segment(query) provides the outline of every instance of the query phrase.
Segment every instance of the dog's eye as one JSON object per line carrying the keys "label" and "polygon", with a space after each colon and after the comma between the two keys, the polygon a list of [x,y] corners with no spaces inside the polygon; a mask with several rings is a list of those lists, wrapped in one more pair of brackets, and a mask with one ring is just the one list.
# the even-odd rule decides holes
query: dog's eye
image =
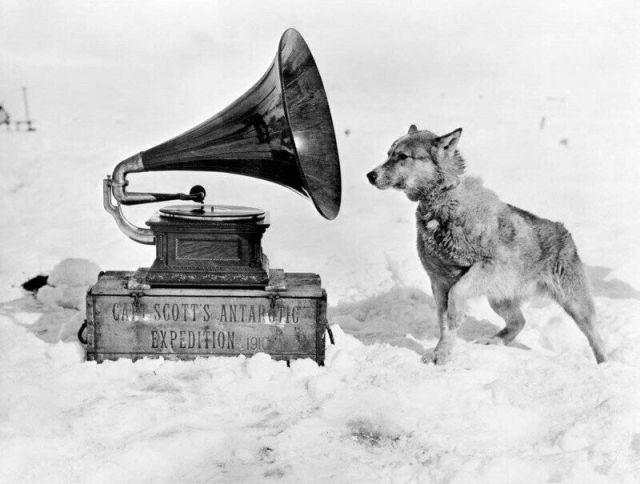
{"label": "dog's eye", "polygon": [[407,155],[403,153],[399,153],[397,156],[398,161],[399,160],[403,160],[408,158],[408,156]]}

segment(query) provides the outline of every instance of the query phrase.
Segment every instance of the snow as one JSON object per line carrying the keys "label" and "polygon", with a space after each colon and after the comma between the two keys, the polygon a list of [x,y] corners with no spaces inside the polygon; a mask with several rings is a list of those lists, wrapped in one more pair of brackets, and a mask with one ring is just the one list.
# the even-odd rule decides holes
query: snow
{"label": "snow", "polygon": [[585,359],[577,361],[543,352],[460,343],[452,363],[445,368],[422,364],[417,352],[380,343],[366,345],[335,326],[337,346],[329,346],[325,368],[307,360],[292,361],[291,369],[261,353],[252,357],[198,359],[190,363],[155,360],[86,363],[77,343],[45,343],[4,316],[0,319],[0,371],[7,391],[1,401],[3,451],[0,457],[5,482],[32,481],[63,482],[130,482],[142,476],[150,482],[258,482],[270,477],[290,482],[369,482],[378,480],[432,482],[530,482],[533,474],[537,482],[631,482],[640,470],[640,422],[637,418],[640,376],[635,366],[614,362],[598,367]]}
{"label": "snow", "polygon": [[61,308],[83,310],[85,309],[87,288],[91,286],[96,281],[100,268],[94,263],[84,259],[77,258],[75,259],[65,259],[55,266],[52,270],[48,278],[47,284],[37,291],[37,299],[47,306],[53,307],[58,306]]}
{"label": "snow", "polygon": [[[330,308],[336,345],[327,345],[326,365],[320,368],[312,360],[293,360],[290,368],[262,353],[252,357],[214,358],[185,362],[158,360],[87,362],[75,335],[85,313],[27,296],[0,307],[0,373],[3,392],[0,398],[0,466],[4,482],[132,482],[142,477],[150,482],[260,482],[274,478],[286,482],[372,482],[478,482],[495,483],[534,482],[633,482],[640,471],[640,363],[640,328],[636,323],[640,300],[595,297],[600,324],[612,361],[597,367],[582,335],[559,308],[538,300],[524,307],[527,324],[517,347],[484,346],[469,342],[480,336],[493,334],[499,322],[486,305],[476,300],[465,323],[451,363],[443,368],[421,363],[419,354],[435,344],[437,335],[432,298],[418,289],[398,285],[376,296]],[[64,274],[63,268],[92,266],[78,261],[63,261],[52,271],[61,285],[73,279],[74,271]]]}
{"label": "snow", "polygon": [[[640,21],[634,0],[608,2],[438,3],[327,2],[247,4],[113,2],[108,4],[3,2],[0,8],[2,104],[19,119],[21,86],[28,84],[36,133],[0,132],[3,249],[0,253],[0,482],[268,482],[634,483],[640,473],[640,227],[638,101]],[[263,207],[272,213],[264,245],[273,267],[320,273],[330,301],[329,317],[337,344],[327,347],[326,367],[302,359],[287,366],[264,355],[179,362],[156,360],[87,363],[76,335],[84,317],[83,295],[100,270],[131,270],[151,264],[154,250],[126,239],[102,208],[101,180],[118,161],[196,124],[237,98],[268,67],[281,31],[293,24],[305,35],[322,73],[334,117],[343,170],[343,207],[336,221],[325,222],[308,202],[281,187],[248,178],[202,173],[148,174],[131,177],[132,190],[181,191],[202,183],[215,202]],[[483,346],[471,342],[492,334],[504,324],[483,299],[471,301],[451,363],[444,367],[421,364],[419,355],[434,346],[438,335],[433,302],[415,250],[414,206],[401,194],[374,190],[364,176],[411,123],[441,133],[464,127],[460,147],[471,171],[506,201],[566,225],[575,239],[593,287],[599,324],[611,361],[597,367],[583,335],[559,306],[534,299],[522,308],[527,324],[513,347]],[[36,295],[26,294],[19,285],[39,273],[51,276]],[[127,207],[127,214],[140,226],[157,207]]]}

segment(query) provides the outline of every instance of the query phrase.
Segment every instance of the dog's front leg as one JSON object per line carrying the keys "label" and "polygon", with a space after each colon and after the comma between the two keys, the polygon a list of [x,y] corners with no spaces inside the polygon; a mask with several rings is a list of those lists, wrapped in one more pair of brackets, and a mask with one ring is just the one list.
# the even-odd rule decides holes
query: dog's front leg
{"label": "dog's front leg", "polygon": [[[445,364],[449,359],[455,343],[457,330],[463,320],[466,300],[482,292],[482,286],[485,282],[483,276],[483,266],[475,264],[457,281],[451,287],[432,285],[435,299],[438,306],[438,315],[441,334],[440,339],[434,351],[433,360],[436,364]],[[440,291],[445,291],[444,295]]]}
{"label": "dog's front leg", "polygon": [[454,344],[455,344],[456,333],[455,328],[452,332],[447,322],[447,316],[449,286],[441,283],[432,281],[431,287],[437,310],[437,314],[440,332],[439,340],[434,350],[427,353],[423,356],[422,361],[426,363],[434,363],[440,365],[444,364],[448,359]]}

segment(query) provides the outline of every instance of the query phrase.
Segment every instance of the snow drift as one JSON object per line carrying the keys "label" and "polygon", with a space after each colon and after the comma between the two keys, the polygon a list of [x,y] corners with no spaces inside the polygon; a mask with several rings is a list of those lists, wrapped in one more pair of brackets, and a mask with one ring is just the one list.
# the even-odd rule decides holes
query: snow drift
{"label": "snow drift", "polygon": [[0,400],[0,464],[5,482],[134,482],[261,482],[271,480],[286,482],[475,482],[498,483],[537,482],[632,482],[640,471],[640,370],[640,330],[631,322],[640,309],[640,300],[596,297],[601,329],[614,361],[596,366],[582,336],[562,311],[541,301],[524,309],[529,323],[518,340],[531,349],[475,345],[464,340],[495,330],[498,324],[479,302],[472,310],[476,317],[467,319],[451,363],[443,368],[420,363],[420,352],[436,344],[432,298],[414,288],[398,286],[375,297],[331,307],[330,318],[359,339],[335,325],[336,346],[328,345],[326,367],[319,367],[311,360],[293,361],[290,368],[264,354],[232,358],[218,357],[187,362],[151,360],[88,363],[74,336],[85,313],[66,292],[95,273],[95,264],[76,260],[61,262],[49,278],[58,286],[0,305],[0,372],[3,391]]}

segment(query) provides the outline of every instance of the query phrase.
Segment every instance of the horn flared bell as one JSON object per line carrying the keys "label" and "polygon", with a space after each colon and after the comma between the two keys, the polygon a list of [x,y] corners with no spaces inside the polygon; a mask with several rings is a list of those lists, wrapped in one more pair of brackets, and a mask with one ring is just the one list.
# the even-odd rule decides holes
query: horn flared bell
{"label": "horn flared bell", "polygon": [[320,75],[310,51],[301,35],[293,29],[289,29],[282,36],[277,54],[272,64],[262,78],[238,100],[219,113],[199,125],[172,139],[141,153],[142,163],[147,171],[173,170],[217,171],[250,176],[283,185],[311,199],[324,217],[332,220],[338,214],[341,197],[340,168],[331,115]]}
{"label": "horn flared bell", "polygon": [[[287,187],[310,199],[323,217],[333,219],[338,215],[341,201],[341,184],[339,160],[332,120],[322,81],[313,57],[301,35],[295,29],[288,29],[281,37],[275,58],[268,70],[256,84],[227,108],[193,128],[169,140],[121,162],[114,171],[113,178],[106,181],[117,201],[124,205],[173,199],[196,200],[193,195],[175,194],[130,193],[126,191],[126,174],[132,172],[178,170],[223,172],[248,176],[265,180]],[[121,215],[120,207],[112,206],[109,194],[109,206],[105,205],[114,216],[123,231],[139,242],[150,243],[138,239],[126,231],[115,212]]]}

